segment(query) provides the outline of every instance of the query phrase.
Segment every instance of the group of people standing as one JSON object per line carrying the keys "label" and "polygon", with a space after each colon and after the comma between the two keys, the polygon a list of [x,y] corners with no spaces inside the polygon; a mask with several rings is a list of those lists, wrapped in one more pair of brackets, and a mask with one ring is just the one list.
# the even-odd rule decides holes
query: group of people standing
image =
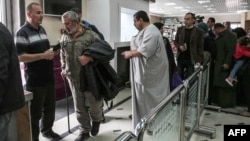
{"label": "group of people standing", "polygon": [[[6,114],[24,105],[23,89],[21,87],[20,69],[18,67],[18,60],[25,63],[25,73],[27,90],[33,92],[33,99],[31,102],[31,115],[32,137],[33,141],[38,141],[40,132],[44,137],[56,140],[61,140],[60,136],[52,130],[55,117],[55,89],[53,69],[53,61],[55,54],[60,52],[61,72],[62,77],[68,80],[73,97],[75,110],[79,124],[79,135],[74,141],[83,141],[91,136],[96,136],[99,131],[100,123],[103,119],[103,98],[96,99],[89,88],[90,83],[85,85],[85,89],[81,90],[80,79],[80,75],[81,67],[86,65],[95,61],[91,56],[82,54],[83,50],[90,46],[93,43],[104,38],[101,33],[95,32],[81,22],[79,13],[73,10],[65,12],[62,16],[61,19],[65,27],[65,31],[62,36],[60,42],[61,50],[52,50],[45,30],[41,25],[43,19],[43,15],[41,5],[37,3],[30,3],[27,7],[27,22],[16,32],[15,39],[15,45],[6,29],[1,25],[1,40],[0,44],[5,56],[0,55],[0,58],[11,56],[9,60],[3,59],[6,64],[0,66],[1,67],[0,76],[4,76],[1,80],[0,86],[3,90],[0,94],[0,103],[1,107],[8,101],[7,97],[1,95],[15,94],[16,104],[12,108],[0,109],[0,129],[1,133],[6,133],[0,139],[6,140],[8,132],[3,132],[2,121],[7,122],[12,114]],[[178,28],[174,43],[177,49],[177,66],[168,39],[162,36],[163,23],[158,23],[150,24],[149,17],[145,11],[139,11],[134,14],[134,25],[139,32],[131,39],[131,50],[125,51],[121,54],[125,59],[130,59],[130,74],[132,98],[132,120],[134,129],[141,118],[142,118],[155,108],[159,102],[168,96],[171,90],[170,85],[173,73],[178,72],[183,80],[190,76],[194,71],[196,66],[200,66],[204,63],[205,33],[211,38],[212,45],[205,48],[210,53],[211,59],[211,86],[213,91],[211,101],[222,107],[230,107],[235,106],[235,87],[230,86],[225,80],[229,75],[232,66],[233,56],[237,42],[237,37],[233,32],[228,30],[220,23],[215,23],[214,18],[209,18],[207,23],[208,27],[206,32],[195,25],[195,14],[191,13],[187,13],[184,17],[184,26]],[[14,85],[15,89],[5,89],[9,84]],[[11,45],[11,49],[2,48]],[[246,47],[248,45],[249,39],[247,43],[243,42]],[[17,54],[14,50],[16,45]],[[6,37],[10,38],[5,40]]]}
{"label": "group of people standing", "polygon": [[204,37],[205,38],[204,51],[210,52],[210,73],[209,104],[214,104],[223,108],[234,107],[237,105],[247,105],[248,110],[240,113],[242,115],[246,116],[250,116],[250,99],[249,90],[248,86],[246,86],[250,79],[248,81],[247,79],[250,73],[248,65],[249,60],[250,56],[250,41],[246,31],[242,27],[238,27],[234,29],[231,28],[231,24],[229,21],[222,23],[216,23],[214,17],[209,17],[206,24],[204,23],[198,23],[197,27],[201,29],[205,32]]}
{"label": "group of people standing", "polygon": [[[215,19],[212,17],[208,18],[207,23],[198,23],[194,13],[186,13],[184,17],[184,26],[178,28],[174,41],[174,44],[177,49],[177,54],[176,59],[177,63],[177,67],[173,67],[172,55],[168,53],[169,45],[169,41],[159,35],[154,27],[150,24],[146,12],[140,11],[134,15],[134,25],[139,30],[138,34],[133,37],[131,43],[131,50],[123,53],[124,57],[131,60],[132,104],[132,115],[134,128],[141,118],[150,112],[161,100],[160,98],[167,97],[170,91],[171,78],[170,76],[177,70],[183,80],[192,75],[196,68],[210,60],[210,73],[209,104],[214,104],[224,108],[236,106],[236,87],[232,87],[228,81],[229,78],[232,78],[243,63],[247,64],[245,59],[249,57],[249,38],[243,28],[231,29],[230,22],[220,23],[215,23]],[[237,82],[237,87],[241,87],[241,92],[243,92],[247,99],[248,107],[250,103],[249,95],[246,90],[250,89],[246,85],[246,77],[242,77],[238,80],[244,79],[243,84]],[[240,113],[245,116],[250,116],[250,107],[248,110]],[[158,23],[153,23],[160,31],[163,25]],[[249,76],[249,66],[248,70],[244,72],[244,76]],[[167,58],[167,62],[159,61]],[[243,36],[239,29],[240,29],[244,31]],[[163,40],[166,44],[162,44],[162,40]],[[165,65],[169,65],[166,69]],[[169,67],[176,68],[174,70]],[[236,58],[237,63],[234,63]]]}
{"label": "group of people standing", "polygon": [[[24,97],[20,73],[20,69],[18,60],[25,63],[25,69],[26,89],[34,94],[30,107],[31,116],[32,140],[35,141],[39,141],[40,131],[44,137],[54,140],[60,140],[61,136],[52,130],[55,118],[55,103],[56,101],[53,62],[54,56],[60,52],[62,73],[61,72],[63,78],[68,80],[72,93],[77,119],[80,125],[79,128],[80,134],[74,141],[83,141],[90,137],[90,133],[93,137],[98,134],[101,120],[103,122],[103,98],[96,99],[88,88],[90,84],[85,84],[85,88],[83,91],[80,87],[80,69],[87,64],[95,61],[92,57],[82,54],[83,50],[93,43],[104,38],[100,32],[95,28],[96,32],[82,23],[79,15],[71,9],[62,15],[61,20],[65,27],[65,31],[60,40],[61,50],[54,50],[50,45],[45,29],[41,26],[43,18],[43,13],[41,5],[38,3],[31,3],[27,6],[26,11],[27,21],[18,30],[15,35],[15,43],[7,29],[2,24],[0,25],[1,29],[1,48],[2,52],[0,56],[4,63],[1,63],[1,72],[0,85],[1,89],[0,102],[0,123],[1,141],[10,141],[11,139],[8,133],[8,125],[12,116],[11,112],[16,110],[24,105]],[[94,27],[90,23],[89,26]]]}

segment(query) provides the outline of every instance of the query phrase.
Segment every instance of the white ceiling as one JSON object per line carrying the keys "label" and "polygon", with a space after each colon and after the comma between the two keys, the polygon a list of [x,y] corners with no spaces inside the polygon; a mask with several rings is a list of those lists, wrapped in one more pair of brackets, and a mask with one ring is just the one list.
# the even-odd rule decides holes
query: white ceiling
{"label": "white ceiling", "polygon": [[241,12],[250,11],[250,0],[156,0],[156,2],[154,3],[150,2],[149,6],[150,8],[149,10],[150,14],[163,17],[179,16],[183,16],[184,14],[188,12],[192,12],[196,14],[204,15],[209,14],[216,14],[229,13],[227,14]]}

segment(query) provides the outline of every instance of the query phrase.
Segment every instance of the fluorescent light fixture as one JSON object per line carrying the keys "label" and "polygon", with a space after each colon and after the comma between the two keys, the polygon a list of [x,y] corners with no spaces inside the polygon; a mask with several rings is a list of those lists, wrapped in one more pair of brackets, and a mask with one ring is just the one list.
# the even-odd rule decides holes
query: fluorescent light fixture
{"label": "fluorescent light fixture", "polygon": [[207,8],[207,10],[210,10],[213,11],[217,9],[213,8]]}
{"label": "fluorescent light fixture", "polygon": [[248,11],[248,10],[238,10],[237,13],[249,12]]}
{"label": "fluorescent light fixture", "polygon": [[166,12],[163,10],[156,10],[151,12],[155,13],[159,13],[162,14]]}
{"label": "fluorescent light fixture", "polygon": [[183,10],[179,10],[185,12],[190,10],[185,9],[181,9]]}
{"label": "fluorescent light fixture", "polygon": [[183,9],[183,7],[173,7],[176,9]]}
{"label": "fluorescent light fixture", "polygon": [[167,6],[171,6],[176,5],[176,3],[163,3]]}
{"label": "fluorescent light fixture", "polygon": [[208,0],[200,0],[196,2],[200,3],[198,4],[202,4],[209,3],[212,1]]}

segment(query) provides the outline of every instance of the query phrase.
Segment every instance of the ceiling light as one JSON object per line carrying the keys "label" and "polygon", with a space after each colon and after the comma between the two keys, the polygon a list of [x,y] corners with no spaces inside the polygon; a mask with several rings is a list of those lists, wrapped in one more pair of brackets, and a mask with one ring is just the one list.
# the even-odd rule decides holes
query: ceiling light
{"label": "ceiling light", "polygon": [[199,4],[210,3],[212,1],[208,0],[201,0],[197,1]]}
{"label": "ceiling light", "polygon": [[182,9],[184,7],[173,7],[176,9]]}
{"label": "ceiling light", "polygon": [[166,7],[167,6],[177,5],[175,3],[165,3]]}
{"label": "ceiling light", "polygon": [[238,10],[237,13],[249,12],[248,11],[248,10]]}
{"label": "ceiling light", "polygon": [[156,13],[162,14],[166,12],[163,10],[156,10],[151,12]]}

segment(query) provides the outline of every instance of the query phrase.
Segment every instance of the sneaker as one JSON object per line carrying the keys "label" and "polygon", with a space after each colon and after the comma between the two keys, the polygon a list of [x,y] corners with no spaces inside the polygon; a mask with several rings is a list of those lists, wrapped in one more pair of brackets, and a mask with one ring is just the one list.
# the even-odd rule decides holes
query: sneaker
{"label": "sneaker", "polygon": [[90,137],[89,133],[80,132],[79,136],[73,141],[84,141],[88,139]]}
{"label": "sneaker", "polygon": [[51,130],[45,133],[43,133],[43,136],[46,138],[56,140],[60,140],[61,139],[60,135],[59,135]]}
{"label": "sneaker", "polygon": [[225,79],[225,80],[229,85],[233,87],[233,82],[232,84],[233,80],[232,79],[228,77],[228,78]]}
{"label": "sneaker", "polygon": [[92,126],[91,133],[92,136],[96,136],[98,134],[100,125],[100,122],[92,122]]}

